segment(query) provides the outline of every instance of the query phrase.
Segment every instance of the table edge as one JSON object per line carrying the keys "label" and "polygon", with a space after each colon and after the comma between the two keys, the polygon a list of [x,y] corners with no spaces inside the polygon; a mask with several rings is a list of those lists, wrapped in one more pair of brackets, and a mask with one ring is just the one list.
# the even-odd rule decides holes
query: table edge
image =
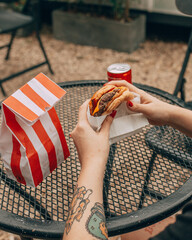
{"label": "table edge", "polygon": [[[157,202],[152,205],[147,207],[131,213],[107,219],[107,227],[109,236],[114,236],[128,232],[125,230],[129,228],[129,232],[145,227],[162,220],[175,213],[190,200],[192,199],[192,192],[190,192],[192,183],[192,177],[190,177],[186,183],[180,188],[172,194],[167,197],[167,198]],[[60,239],[63,234],[65,226],[65,222],[54,221],[33,219],[26,217],[25,218],[12,213],[7,212],[1,209],[0,210],[0,223],[1,229],[7,231],[27,237],[34,237],[50,239],[51,238],[56,238]],[[148,213],[148,218],[145,217],[145,213]],[[155,213],[153,208],[156,204]],[[163,211],[161,210],[163,206]]]}

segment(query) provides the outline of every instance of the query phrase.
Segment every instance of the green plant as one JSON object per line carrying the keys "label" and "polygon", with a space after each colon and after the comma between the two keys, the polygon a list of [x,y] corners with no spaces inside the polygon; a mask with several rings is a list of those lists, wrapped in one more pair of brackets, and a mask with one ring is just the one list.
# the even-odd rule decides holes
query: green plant
{"label": "green plant", "polygon": [[124,18],[126,22],[129,22],[130,20],[130,1],[129,0],[125,0],[125,18]]}
{"label": "green plant", "polygon": [[11,7],[15,10],[19,12],[22,12],[25,5],[27,1],[28,0],[17,0],[19,1],[14,1],[11,5]]}
{"label": "green plant", "polygon": [[130,15],[129,4],[130,4],[129,0],[111,0],[111,2],[113,6],[113,10],[114,18],[117,20],[121,20],[122,18],[125,22],[129,22],[130,20]]}
{"label": "green plant", "polygon": [[[126,22],[128,22],[131,20],[130,15],[130,10],[129,8],[130,0],[110,0],[110,1],[112,5],[113,14],[113,18],[117,20],[122,20]],[[76,12],[81,11],[86,8],[86,6],[90,4],[83,0],[48,0],[50,1],[54,1],[63,2],[67,3],[67,9],[70,11]],[[105,1],[106,3],[109,1],[103,0],[98,0],[96,1],[97,3],[93,6],[95,7],[90,7],[90,5],[87,9],[92,11],[90,12],[93,13],[94,11],[98,13],[96,14],[103,15],[109,17],[109,14],[103,11],[106,9],[102,7],[105,6]],[[94,8],[96,7],[97,4],[98,6],[98,8]],[[104,10],[101,9],[103,8]],[[111,13],[110,16],[111,18]]]}
{"label": "green plant", "polygon": [[78,8],[78,5],[82,4],[83,0],[67,0],[68,10],[70,10],[76,12]]}

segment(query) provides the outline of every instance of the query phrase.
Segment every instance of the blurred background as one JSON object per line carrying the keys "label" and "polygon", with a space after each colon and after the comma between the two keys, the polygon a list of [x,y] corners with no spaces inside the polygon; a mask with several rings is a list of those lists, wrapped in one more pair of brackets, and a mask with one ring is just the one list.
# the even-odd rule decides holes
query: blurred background
{"label": "blurred background", "polygon": [[[1,101],[41,72],[57,83],[61,82],[79,80],[107,80],[107,67],[114,63],[127,63],[131,66],[133,82],[146,84],[173,93],[183,63],[192,26],[192,18],[178,11],[174,0],[71,0],[32,0],[0,1],[0,16],[2,11],[14,12],[21,14],[32,16],[34,20],[30,25],[16,31],[9,55],[9,59],[5,59],[7,52],[7,48],[0,48],[1,52],[0,57],[0,81],[5,92],[0,91],[0,99]],[[184,77],[187,79],[186,86],[186,100],[191,100],[192,78],[192,64],[190,60]],[[0,46],[5,45],[10,41],[11,37],[10,32],[0,29]],[[0,231],[0,239],[17,239],[17,237],[7,233]],[[31,69],[17,76],[14,74],[28,68],[41,62],[39,66]],[[45,57],[43,50],[45,51],[49,62],[41,64]],[[38,32],[42,42],[39,41],[36,32]],[[6,79],[9,75],[14,76],[6,81]],[[41,42],[43,46],[42,50]]]}
{"label": "blurred background", "polygon": [[[192,20],[190,16],[185,15],[178,11],[175,5],[175,0],[129,0],[129,6],[130,14],[134,16],[142,14],[146,16],[145,23],[145,31],[143,40],[132,53],[125,50],[115,50],[96,46],[94,38],[89,31],[84,35],[83,27],[79,29],[81,38],[79,43],[74,41],[77,39],[77,27],[69,39],[70,32],[74,31],[72,27],[78,25],[73,20],[82,21],[77,19],[79,15],[85,15],[89,17],[98,17],[106,21],[110,19],[114,21],[125,22],[124,12],[126,1],[120,0],[31,0],[30,4],[26,10],[25,14],[33,14],[38,22],[40,30],[40,35],[54,74],[51,74],[46,65],[40,67],[3,83],[2,84],[8,96],[40,72],[42,72],[56,82],[78,80],[107,79],[106,71],[109,65],[116,62],[124,62],[131,65],[133,77],[133,82],[140,82],[173,92],[181,68],[188,42]],[[35,36],[34,30],[32,26],[18,31],[11,50],[8,62],[5,59],[7,49],[2,49],[0,56],[0,65],[1,79],[5,77],[42,60],[44,57]],[[1,9],[10,8],[20,12],[26,0],[8,1],[1,1]],[[117,36],[123,35],[126,43],[126,38],[125,33],[116,26],[112,31]],[[72,23],[68,21],[68,25],[62,18],[62,13],[65,17],[66,13],[73,13],[72,19]],[[10,38],[10,34],[1,34],[1,43],[4,44],[8,42]],[[191,80],[190,65],[186,72],[188,81],[186,86],[191,87],[190,78]],[[92,47],[90,42],[83,44],[82,39],[92,39]],[[106,47],[108,44],[108,39],[105,39],[105,31],[101,36],[105,42]],[[84,20],[85,26],[89,23],[90,18]],[[0,93],[1,100],[5,97]],[[187,98],[191,97],[187,93]]]}

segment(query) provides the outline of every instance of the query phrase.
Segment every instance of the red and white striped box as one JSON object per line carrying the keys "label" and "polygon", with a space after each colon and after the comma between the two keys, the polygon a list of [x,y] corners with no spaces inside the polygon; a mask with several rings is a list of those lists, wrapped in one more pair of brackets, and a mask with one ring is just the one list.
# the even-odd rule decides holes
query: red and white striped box
{"label": "red and white striped box", "polygon": [[2,102],[2,122],[0,136],[0,148],[1,154],[8,177],[23,184],[33,187],[35,187],[41,183],[44,179],[70,155],[62,127],[56,112],[54,106],[65,94],[65,90],[61,88],[42,73],[40,73],[34,78],[18,90],[5,100]]}

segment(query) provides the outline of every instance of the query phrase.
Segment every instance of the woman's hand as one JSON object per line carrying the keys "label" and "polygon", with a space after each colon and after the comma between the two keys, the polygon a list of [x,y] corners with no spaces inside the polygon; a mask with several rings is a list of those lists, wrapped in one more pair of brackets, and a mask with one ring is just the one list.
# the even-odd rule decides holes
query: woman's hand
{"label": "woman's hand", "polygon": [[82,168],[85,168],[90,166],[93,168],[99,168],[103,169],[104,171],[107,160],[109,152],[109,132],[111,124],[113,120],[114,114],[106,117],[99,132],[95,132],[91,127],[88,121],[87,116],[87,112],[89,100],[88,100],[80,107],[79,112],[79,117],[78,122],[74,130],[72,131],[71,136],[72,137],[77,149]]}
{"label": "woman's hand", "polygon": [[127,102],[127,106],[130,110],[134,112],[143,113],[144,115],[148,120],[150,124],[155,125],[164,125],[169,124],[171,112],[174,111],[174,106],[159,100],[144,91],[137,88],[131,84],[124,80],[122,81],[112,81],[106,84],[112,84],[118,86],[124,86],[128,87],[130,91],[140,94],[141,102],[140,104],[131,102]]}

